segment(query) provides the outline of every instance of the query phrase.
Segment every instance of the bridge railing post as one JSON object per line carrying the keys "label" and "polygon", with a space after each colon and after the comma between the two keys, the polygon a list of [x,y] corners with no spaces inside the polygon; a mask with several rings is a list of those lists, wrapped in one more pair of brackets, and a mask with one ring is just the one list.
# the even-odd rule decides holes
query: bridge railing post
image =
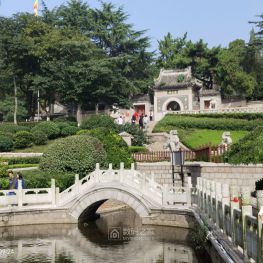
{"label": "bridge railing post", "polygon": [[125,172],[124,168],[124,164],[122,161],[120,164],[120,179],[119,177],[120,182],[123,182],[124,178],[124,172]]}
{"label": "bridge railing post", "polygon": [[258,235],[257,233],[258,237],[258,255],[259,263],[262,263],[263,261],[263,243],[262,236],[263,220],[263,207],[262,205],[258,214]]}
{"label": "bridge railing post", "polygon": [[51,194],[52,206],[56,206],[56,192],[55,179],[51,179]]}
{"label": "bridge railing post", "polygon": [[23,205],[23,193],[22,184],[22,180],[18,180],[18,185],[17,194],[18,202],[18,206],[20,209]]}
{"label": "bridge railing post", "polygon": [[219,219],[219,202],[223,201],[222,200],[222,187],[221,183],[217,182],[216,183],[215,190],[216,194],[215,192],[216,196],[216,225],[219,229],[220,228]]}
{"label": "bridge railing post", "polygon": [[79,174],[75,174],[75,184],[74,191],[76,194],[79,193]]}
{"label": "bridge railing post", "polygon": [[95,181],[98,182],[99,182],[100,167],[100,164],[98,163],[96,163],[95,176]]}
{"label": "bridge railing post", "polygon": [[262,244],[263,246],[262,239],[262,233],[263,215],[263,190],[257,190],[257,207],[259,211],[258,216],[258,230],[257,234],[258,248],[258,253],[259,263],[263,263],[263,249]]}
{"label": "bridge railing post", "polygon": [[222,206],[223,218],[222,222],[223,220],[223,232],[226,233],[226,226],[225,209],[225,205],[229,205],[230,200],[230,196],[229,185],[227,184],[222,184]]}
{"label": "bridge railing post", "polygon": [[230,189],[230,197],[231,203],[230,201],[231,215],[231,231],[232,241],[235,245],[236,242],[236,238],[235,223],[234,213],[234,209],[239,209],[239,187],[237,186],[231,186]]}

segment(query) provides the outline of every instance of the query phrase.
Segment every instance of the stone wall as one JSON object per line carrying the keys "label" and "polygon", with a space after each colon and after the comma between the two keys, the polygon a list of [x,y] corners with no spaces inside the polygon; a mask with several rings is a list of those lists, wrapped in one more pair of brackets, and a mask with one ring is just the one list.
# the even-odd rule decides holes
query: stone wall
{"label": "stone wall", "polygon": [[[200,176],[203,178],[231,185],[244,186],[250,186],[253,191],[255,187],[255,182],[263,178],[263,164],[253,165],[241,165],[219,164],[203,162],[186,162],[184,168],[185,180],[187,176],[191,176],[193,186],[197,185],[196,184],[196,178]],[[161,162],[157,163],[137,163],[136,166],[138,170],[149,175],[153,172],[156,181],[161,184],[172,184],[172,173],[171,164],[168,162]],[[179,175],[177,172],[175,175],[176,180],[176,184],[179,185],[181,180]]]}

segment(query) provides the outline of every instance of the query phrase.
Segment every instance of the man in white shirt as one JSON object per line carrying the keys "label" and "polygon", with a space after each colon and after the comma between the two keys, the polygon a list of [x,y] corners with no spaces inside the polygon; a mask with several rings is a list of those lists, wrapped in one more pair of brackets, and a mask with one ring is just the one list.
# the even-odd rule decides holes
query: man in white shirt
{"label": "man in white shirt", "polygon": [[119,116],[118,120],[117,118],[117,124],[119,125],[123,125],[123,121],[124,123],[122,116]]}

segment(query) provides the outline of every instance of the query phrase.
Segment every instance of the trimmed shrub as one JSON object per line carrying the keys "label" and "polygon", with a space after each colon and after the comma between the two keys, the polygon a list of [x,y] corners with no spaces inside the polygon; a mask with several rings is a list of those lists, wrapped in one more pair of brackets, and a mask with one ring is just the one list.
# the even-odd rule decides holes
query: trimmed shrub
{"label": "trimmed shrub", "polygon": [[39,164],[40,162],[40,157],[12,157],[8,158],[2,158],[1,161],[6,162],[9,164],[7,165],[20,164]]}
{"label": "trimmed shrub", "polygon": [[36,130],[32,133],[33,137],[33,141],[35,145],[43,145],[47,144],[48,138],[48,137],[43,131],[39,130]]}
{"label": "trimmed shrub", "polygon": [[64,137],[68,136],[75,135],[79,129],[77,127],[71,126],[66,126],[68,127],[64,127],[61,131],[61,135]]}
{"label": "trimmed shrub", "polygon": [[73,127],[77,127],[77,123],[73,122],[56,122],[57,125],[60,129],[61,130],[66,127],[73,126]]}
{"label": "trimmed shrub", "polygon": [[95,115],[87,119],[83,120],[83,121],[81,124],[81,129],[89,129],[87,130],[103,127],[114,130],[116,129],[116,125],[111,117],[107,115]]}
{"label": "trimmed shrub", "polygon": [[32,132],[39,131],[43,132],[44,133],[48,136],[49,139],[53,139],[58,137],[60,133],[60,130],[57,124],[53,122],[42,122],[35,126],[32,130]]}
{"label": "trimmed shrub", "polygon": [[247,164],[252,163],[256,164],[259,163],[263,163],[263,127],[258,127],[247,135],[231,146],[230,150],[224,155],[226,161],[230,163],[237,164],[242,164],[240,163]]}
{"label": "trimmed shrub", "polygon": [[115,132],[105,128],[96,128],[98,129],[91,130],[90,133],[93,136],[97,138],[102,142],[107,154],[107,159],[108,163],[112,163],[113,167],[118,169],[120,165],[120,161],[124,163],[125,167],[130,168],[131,164],[133,161],[132,157],[129,151],[129,149],[125,141],[117,134]]}
{"label": "trimmed shrub", "polygon": [[175,115],[167,114],[155,127],[153,132],[167,132],[173,129],[180,128],[185,129],[194,128],[201,129],[224,130],[245,130],[250,131],[254,129],[259,126],[263,126],[263,120],[258,119],[258,120],[235,119],[231,118],[217,118],[205,117],[201,118],[197,117],[190,117],[182,115]]}
{"label": "trimmed shrub", "polygon": [[144,152],[148,152],[147,148],[146,148],[143,146],[131,146],[130,145],[129,150],[131,153]]}
{"label": "trimmed shrub", "polygon": [[52,144],[44,154],[41,159],[40,165],[40,169],[44,171],[50,172],[61,173],[65,172],[74,173],[78,173],[83,175],[88,173],[92,171],[95,167],[96,163],[100,163],[102,166],[106,164],[106,153],[101,143],[98,139],[85,135],[81,135],[77,136],[73,136],[61,139]]}
{"label": "trimmed shrub", "polygon": [[25,148],[31,146],[33,143],[33,136],[31,132],[25,131],[20,131],[16,133],[14,137],[14,147],[17,148]]}
{"label": "trimmed shrub", "polygon": [[3,135],[0,135],[0,152],[8,152],[12,150],[13,146],[13,142],[11,138],[7,136]]}
{"label": "trimmed shrub", "polygon": [[6,176],[5,178],[0,178],[0,183],[2,187],[2,189],[3,189],[7,190],[9,187],[9,180]]}

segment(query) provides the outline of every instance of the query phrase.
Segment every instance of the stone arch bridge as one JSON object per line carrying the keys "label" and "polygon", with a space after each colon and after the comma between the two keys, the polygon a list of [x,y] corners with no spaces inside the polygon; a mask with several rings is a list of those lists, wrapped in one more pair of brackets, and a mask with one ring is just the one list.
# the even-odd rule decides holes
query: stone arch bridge
{"label": "stone arch bridge", "polygon": [[0,212],[10,210],[14,212],[23,210],[28,211],[36,211],[45,209],[56,210],[63,210],[65,217],[70,217],[76,222],[93,216],[100,205],[108,199],[114,199],[125,203],[135,210],[140,217],[148,217],[156,210],[182,207],[186,208],[191,205],[191,196],[190,187],[183,187],[163,186],[154,181],[154,175],[148,176],[134,169],[134,164],[129,170],[125,170],[122,162],[119,170],[113,170],[111,163],[108,170],[101,170],[98,163],[95,170],[80,180],[78,175],[75,176],[75,182],[71,187],[60,193],[58,188],[56,188],[54,179],[52,179],[51,188],[39,189],[22,189],[21,184],[10,196],[10,190],[0,190]]}

